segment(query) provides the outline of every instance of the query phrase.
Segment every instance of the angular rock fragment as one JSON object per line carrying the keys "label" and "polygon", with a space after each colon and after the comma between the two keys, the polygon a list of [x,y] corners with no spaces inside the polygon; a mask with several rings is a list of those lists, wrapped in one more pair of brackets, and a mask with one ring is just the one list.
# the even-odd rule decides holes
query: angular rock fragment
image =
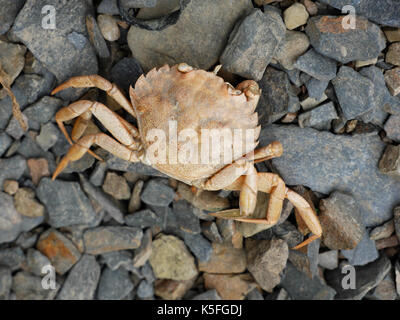
{"label": "angular rock fragment", "polygon": [[325,128],[330,128],[331,120],[338,119],[338,115],[334,106],[332,102],[329,102],[299,115],[298,120],[300,127],[304,128],[305,127],[312,127],[319,130],[323,130]]}
{"label": "angular rock fragment", "polygon": [[336,74],[336,63],[335,61],[324,56],[320,54],[313,49],[311,49],[298,58],[294,64],[294,67],[302,71],[319,80],[324,81],[329,81],[334,78],[335,78]]}
{"label": "angular rock fragment", "polygon": [[307,36],[303,32],[293,31],[286,31],[286,35],[280,46],[279,46],[277,50],[274,58],[279,62],[281,66],[288,70],[294,70],[294,64],[299,56],[306,52],[309,46],[309,41]]}
{"label": "angular rock fragment", "polygon": [[386,174],[391,177],[399,179],[400,177],[400,146],[388,145],[385,150],[380,160],[379,161],[379,169],[382,173]]}
{"label": "angular rock fragment", "polygon": [[116,270],[112,270],[106,267],[102,272],[99,282],[97,293],[97,298],[100,300],[121,300],[124,298],[133,290],[134,286],[129,276],[128,271],[123,268],[120,268]]}

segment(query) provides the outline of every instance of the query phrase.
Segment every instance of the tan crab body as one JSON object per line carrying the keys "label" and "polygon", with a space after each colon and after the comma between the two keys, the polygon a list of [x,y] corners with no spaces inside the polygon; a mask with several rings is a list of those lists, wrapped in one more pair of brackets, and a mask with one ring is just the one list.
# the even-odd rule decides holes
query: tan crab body
{"label": "tan crab body", "polygon": [[[274,225],[279,219],[284,199],[291,201],[313,235],[296,247],[298,248],[321,236],[322,232],[317,216],[306,200],[288,188],[277,174],[257,172],[253,163],[280,156],[283,151],[280,142],[274,142],[262,148],[256,149],[260,130],[256,108],[260,95],[258,84],[251,80],[244,81],[235,88],[217,75],[219,67],[212,72],[194,69],[183,63],[172,67],[166,66],[159,69],[153,69],[146,75],[139,78],[134,87],[130,89],[130,102],[116,86],[98,75],[75,77],[62,84],[54,90],[53,94],[70,87],[96,87],[105,91],[129,113],[137,119],[137,128],[101,103],[85,100],[78,101],[58,111],[56,118],[58,125],[72,146],[66,156],[62,159],[53,175],[53,179],[66,167],[69,162],[77,160],[87,152],[98,158],[90,148],[94,143],[126,161],[141,162],[149,165],[171,177],[198,188],[210,190],[240,190],[239,209],[233,209],[212,214],[219,218],[233,219],[244,222]],[[210,141],[202,138],[213,130],[216,132],[229,131],[234,138],[223,144],[223,152],[219,153],[216,161],[180,161],[180,152],[184,152],[188,146],[195,147],[199,154]],[[265,219],[255,219],[248,217],[254,212],[258,190],[270,194],[269,204]],[[92,115],[96,117],[105,127],[115,139],[103,133],[82,136]],[[62,122],[77,118],[70,138]],[[166,154],[165,161],[154,161],[150,151],[157,144],[155,155]],[[174,133],[181,133],[185,131],[192,133],[184,139],[173,139]],[[155,137],[159,132],[164,133],[163,138]],[[175,127],[176,131],[171,131],[171,122]],[[238,131],[243,134],[235,136]]]}

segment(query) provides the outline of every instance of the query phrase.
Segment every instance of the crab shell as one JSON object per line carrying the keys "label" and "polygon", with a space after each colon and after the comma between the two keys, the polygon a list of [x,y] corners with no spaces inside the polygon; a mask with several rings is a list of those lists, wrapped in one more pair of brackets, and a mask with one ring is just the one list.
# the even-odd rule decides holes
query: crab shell
{"label": "crab shell", "polygon": [[[228,164],[253,150],[257,146],[260,129],[258,125],[258,115],[254,110],[258,102],[259,94],[250,102],[242,90],[236,90],[213,72],[209,72],[202,70],[193,70],[186,72],[178,71],[178,65],[171,67],[166,65],[157,70],[153,69],[138,79],[134,89],[130,86],[130,98],[136,112],[138,127],[142,144],[145,151],[154,143],[154,139],[147,139],[149,133],[153,129],[159,129],[165,132],[167,163],[148,163],[153,167],[169,176],[194,186],[201,186],[205,180]],[[244,133],[242,139],[243,153],[232,158],[233,161],[225,162],[222,153],[220,160],[216,163],[176,163],[180,161],[170,161],[169,155],[170,149],[169,138],[170,120],[176,121],[177,133],[185,129],[193,129],[197,135],[197,139],[191,139],[189,143],[196,147],[200,158],[202,129],[230,129],[233,137],[233,129],[254,129],[254,141],[248,143]],[[188,142],[177,140],[176,150],[180,151],[187,147]],[[233,151],[235,140],[226,145]]]}

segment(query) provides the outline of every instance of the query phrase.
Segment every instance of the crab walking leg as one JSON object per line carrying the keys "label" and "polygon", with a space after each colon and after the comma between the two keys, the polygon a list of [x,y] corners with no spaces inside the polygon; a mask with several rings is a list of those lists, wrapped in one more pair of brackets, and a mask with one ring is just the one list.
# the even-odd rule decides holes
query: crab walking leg
{"label": "crab walking leg", "polygon": [[126,110],[129,113],[136,118],[136,115],[132,106],[128,99],[124,95],[118,87],[114,84],[110,82],[102,77],[98,75],[87,75],[85,76],[79,76],[71,78],[54,89],[51,94],[53,95],[61,91],[71,87],[76,88],[84,88],[95,87],[100,89],[104,91]]}
{"label": "crab walking leg", "polygon": [[67,166],[69,162],[79,160],[90,148],[94,144],[95,144],[118,157],[127,161],[134,162],[140,161],[138,152],[130,149],[102,132],[97,134],[89,135],[81,138],[78,142],[71,147],[66,155],[62,159],[58,165],[53,175],[52,180],[54,180],[62,171]]}
{"label": "crab walking leg", "polygon": [[281,143],[278,141],[274,141],[268,145],[257,149],[253,152],[248,154],[245,158],[249,161],[253,161],[256,163],[264,161],[281,156],[283,152],[283,148]]}

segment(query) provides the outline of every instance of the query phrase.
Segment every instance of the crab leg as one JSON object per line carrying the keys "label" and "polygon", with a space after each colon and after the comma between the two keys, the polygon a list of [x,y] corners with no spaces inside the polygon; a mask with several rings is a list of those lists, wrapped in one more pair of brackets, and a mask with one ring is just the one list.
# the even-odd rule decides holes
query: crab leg
{"label": "crab leg", "polygon": [[51,94],[53,95],[61,91],[71,87],[76,88],[84,88],[95,87],[100,89],[104,91],[126,110],[129,113],[136,118],[136,115],[132,106],[128,99],[124,95],[118,87],[114,84],[110,82],[102,77],[98,75],[87,75],[85,76],[79,76],[71,78],[54,89]]}
{"label": "crab leg", "polygon": [[70,148],[68,152],[63,158],[58,165],[53,175],[52,180],[56,178],[68,164],[69,162],[79,160],[90,148],[93,144],[97,145],[118,157],[127,161],[134,162],[140,161],[138,151],[132,150],[118,142],[104,133],[99,133],[97,134],[89,135],[82,138],[75,144]]}

